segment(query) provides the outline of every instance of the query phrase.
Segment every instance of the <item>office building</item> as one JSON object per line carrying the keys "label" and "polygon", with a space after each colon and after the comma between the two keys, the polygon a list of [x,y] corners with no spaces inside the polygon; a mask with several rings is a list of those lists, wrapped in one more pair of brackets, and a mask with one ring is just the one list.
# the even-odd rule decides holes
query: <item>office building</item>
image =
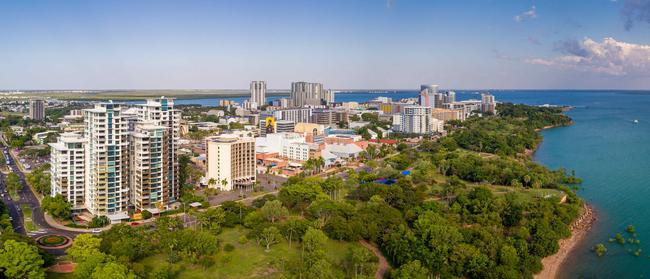
{"label": "office building", "polygon": [[312,112],[312,118],[310,122],[323,125],[330,126],[338,126],[339,123],[349,123],[349,113],[346,111],[341,111],[329,109],[314,109]]}
{"label": "office building", "polygon": [[494,96],[488,93],[483,93],[485,94],[481,94],[481,112],[484,113],[488,113],[496,115],[496,101]]}
{"label": "office building", "polygon": [[261,136],[266,136],[267,134],[274,133],[289,132],[293,132],[295,128],[295,122],[291,121],[283,120],[277,120],[273,117],[267,117],[264,119],[260,119],[259,126]]}
{"label": "office building", "polygon": [[154,125],[165,127],[167,131],[165,135],[163,147],[165,166],[163,182],[163,187],[167,189],[166,192],[168,196],[163,200],[167,202],[175,202],[180,196],[180,181],[178,181],[179,168],[178,153],[179,148],[178,143],[180,139],[180,124],[181,114],[180,110],[175,109],[173,99],[163,97],[156,99],[150,99],[144,104],[138,106],[139,121],[150,122]]}
{"label": "office building", "polygon": [[306,122],[310,122],[312,115],[312,108],[288,108],[286,109],[282,109],[271,111],[265,111],[260,113],[262,118],[270,117],[274,117],[276,120],[280,120],[291,121],[295,123]]}
{"label": "office building", "polygon": [[221,135],[207,141],[207,171],[206,178],[210,181],[216,182],[207,186],[211,188],[216,188],[228,191],[233,189],[249,187],[255,183],[256,173],[255,144],[255,139],[251,137],[241,137],[234,135]]}
{"label": "office building", "polygon": [[434,132],[432,112],[432,108],[425,106],[410,106],[404,108],[401,114],[401,122],[400,127],[402,132],[412,134],[430,134]]}
{"label": "office building", "polygon": [[322,83],[297,82],[293,82],[291,88],[290,96],[291,102],[294,107],[312,106],[316,106],[325,105],[334,102],[334,92],[328,90],[324,90]]}
{"label": "office building", "polygon": [[266,104],[266,92],[267,88],[266,83],[265,81],[252,81],[250,84],[250,103],[254,103],[258,106],[262,106]]}
{"label": "office building", "polygon": [[53,197],[59,194],[63,196],[65,200],[71,204],[74,211],[84,208],[85,200],[85,145],[87,141],[82,135],[74,133],[64,133],[59,136],[57,143],[50,143],[51,151],[50,161],[51,167],[50,171],[51,173],[51,196]]}
{"label": "office building", "polygon": [[128,142],[127,125],[122,119],[122,109],[120,105],[111,102],[98,104],[92,109],[84,109],[84,138],[88,141],[85,147],[85,180],[86,184],[85,197],[85,207],[92,215],[112,215],[123,214],[127,209],[129,199],[128,194]]}
{"label": "office building", "polygon": [[29,118],[35,120],[43,120],[45,117],[45,104],[44,100],[38,99],[30,99],[29,106]]}

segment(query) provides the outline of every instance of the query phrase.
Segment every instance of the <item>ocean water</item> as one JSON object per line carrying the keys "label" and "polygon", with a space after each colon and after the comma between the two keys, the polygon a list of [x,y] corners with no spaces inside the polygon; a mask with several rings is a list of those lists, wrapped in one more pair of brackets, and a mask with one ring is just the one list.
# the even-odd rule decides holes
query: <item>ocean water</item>
{"label": "ocean water", "polygon": [[[575,106],[567,114],[574,119],[574,125],[543,131],[544,140],[535,154],[535,160],[553,169],[563,167],[575,171],[584,181],[578,194],[596,209],[598,220],[590,232],[572,254],[561,270],[561,278],[650,278],[650,91],[581,91],[509,90],[505,91],[492,91],[498,101],[539,105],[546,104]],[[380,96],[387,96],[396,100],[418,96],[416,91],[398,91],[385,93],[353,92],[344,92],[336,94],[336,100],[364,102]],[[635,225],[640,245],[623,247],[614,243],[608,243],[608,239],[618,232],[624,233],[627,224]],[[176,100],[177,104],[217,105],[218,99]],[[458,100],[480,99],[480,95],[475,91],[456,91]],[[598,257],[590,249],[599,242],[605,244],[609,251],[605,257]],[[635,257],[628,249],[642,249],[641,256]],[[231,98],[240,101],[244,98]]]}

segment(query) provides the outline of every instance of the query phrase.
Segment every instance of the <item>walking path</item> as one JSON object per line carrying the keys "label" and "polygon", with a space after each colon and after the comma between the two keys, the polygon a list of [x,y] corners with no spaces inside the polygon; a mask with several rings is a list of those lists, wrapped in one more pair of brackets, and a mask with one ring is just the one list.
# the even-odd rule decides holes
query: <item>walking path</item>
{"label": "walking path", "polygon": [[384,278],[385,273],[388,271],[389,265],[386,259],[378,248],[368,242],[368,241],[364,240],[360,240],[359,243],[365,247],[373,252],[378,259],[378,267],[375,276],[376,279],[380,279]]}

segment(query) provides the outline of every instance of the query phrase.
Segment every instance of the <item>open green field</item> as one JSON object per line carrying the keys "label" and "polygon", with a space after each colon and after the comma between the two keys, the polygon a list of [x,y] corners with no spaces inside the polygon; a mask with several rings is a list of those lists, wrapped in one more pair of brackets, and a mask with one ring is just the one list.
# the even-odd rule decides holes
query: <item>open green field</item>
{"label": "open green field", "polygon": [[24,220],[25,229],[29,232],[30,231],[37,231],[38,227],[33,223],[32,218],[32,209],[29,205],[25,204],[21,204],[20,206],[23,214]]}
{"label": "open green field", "polygon": [[[264,248],[256,243],[253,239],[243,244],[239,243],[239,237],[246,234],[248,230],[241,227],[225,229],[219,236],[221,249],[214,257],[215,264],[208,268],[181,262],[176,264],[181,268],[178,278],[282,278],[276,266],[281,266],[283,262],[299,259],[301,252],[299,244],[293,242],[291,248],[285,239],[280,243],[272,246],[270,251],[266,252]],[[334,263],[340,262],[347,253],[348,249],[360,245],[356,243],[341,242],[329,239],[327,247],[327,257]],[[166,262],[166,256],[162,255],[156,255],[145,259],[141,262],[146,269],[154,269]],[[229,252],[223,251],[223,247],[227,244],[235,246],[234,250]]]}

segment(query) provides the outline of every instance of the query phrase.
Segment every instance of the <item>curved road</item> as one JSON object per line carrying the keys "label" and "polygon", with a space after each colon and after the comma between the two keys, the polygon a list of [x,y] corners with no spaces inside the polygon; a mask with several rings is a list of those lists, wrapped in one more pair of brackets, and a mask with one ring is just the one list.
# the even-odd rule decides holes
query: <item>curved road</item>
{"label": "curved road", "polygon": [[[25,174],[17,167],[14,159],[9,155],[5,155],[6,158],[10,158],[7,165],[10,169],[10,171],[16,173],[19,177],[23,188],[19,193],[20,199],[16,201],[11,199],[10,195],[6,191],[6,175],[0,172],[0,191],[3,195],[2,199],[8,209],[15,232],[29,236],[35,239],[42,235],[51,234],[56,234],[66,236],[72,239],[81,232],[63,230],[52,227],[45,220],[38,199],[27,184],[25,180]],[[27,233],[24,224],[23,216],[20,207],[22,205],[29,205],[32,209],[32,221],[39,229],[39,231]],[[63,255],[66,249],[45,249],[55,255]],[[9,153],[8,147],[1,142],[3,152]]]}

